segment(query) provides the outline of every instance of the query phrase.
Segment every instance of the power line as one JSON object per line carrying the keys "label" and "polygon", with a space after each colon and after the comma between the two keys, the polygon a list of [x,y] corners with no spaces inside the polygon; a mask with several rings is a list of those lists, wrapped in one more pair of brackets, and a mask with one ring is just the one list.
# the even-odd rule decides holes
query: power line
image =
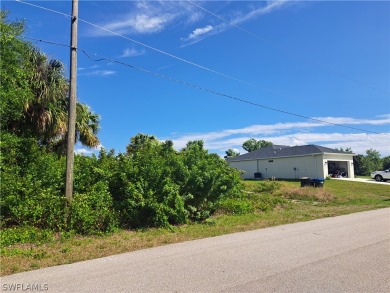
{"label": "power line", "polygon": [[[78,18],[79,21],[114,35],[130,41],[134,43],[154,51],[185,63],[204,70],[235,81],[254,87],[271,92],[276,93],[271,90],[248,82],[226,74],[210,68],[196,63],[183,58],[177,56],[162,50],[146,44],[131,38],[118,33],[98,25],[88,21],[81,18]],[[20,3],[28,5],[48,11],[69,17],[71,17],[70,15],[51,9],[19,0],[14,0]]]}
{"label": "power line", "polygon": [[20,38],[27,39],[35,41],[49,44],[59,46],[70,48],[70,45],[59,43],[51,41],[47,41],[47,40],[40,39],[24,36],[20,36]]}
{"label": "power line", "polygon": [[287,111],[274,108],[267,106],[238,97],[236,97],[213,90],[191,83],[187,82],[174,78],[154,72],[143,68],[126,63],[112,59],[103,57],[108,61],[126,66],[161,78],[176,82],[177,83],[204,91],[216,95],[234,100],[251,105],[281,113],[303,118],[322,123],[330,125],[342,127],[360,131],[369,132],[375,134],[380,134],[382,133],[362,129],[344,125],[330,122],[302,115]]}
{"label": "power line", "polygon": [[192,1],[188,0],[185,1],[213,16],[234,27],[254,37],[272,45],[273,46],[283,51],[292,56],[305,61],[309,63],[315,64],[320,67],[324,68],[326,70],[350,80],[364,86],[386,94],[390,95],[388,91],[380,89],[371,85],[351,77],[343,73],[336,71],[333,69],[307,59],[301,56],[296,55],[290,50],[270,40],[265,38],[234,23],[212,12],[200,5],[199,5]]}
{"label": "power line", "polygon": [[[377,134],[382,134],[377,132],[354,127],[336,123],[334,123],[319,119],[310,117],[303,115],[267,106],[251,101],[238,97],[223,93],[210,89],[200,86],[196,84],[184,81],[168,76],[137,66],[114,59],[96,54],[93,54],[99,58],[97,59],[92,58],[90,53],[85,50],[78,48],[79,52],[80,51],[87,56],[86,57],[92,61],[99,62],[104,60],[124,66],[161,78],[175,82],[196,89],[216,95],[226,98],[258,107],[281,113],[310,120],[330,125],[351,129],[370,133]],[[68,45],[61,44],[34,38],[25,37],[26,39],[30,39],[45,43],[52,44],[60,46],[71,47]]]}
{"label": "power line", "polygon": [[68,14],[58,11],[41,6],[40,6],[30,3],[19,0],[15,0],[15,1],[23,4],[28,5],[45,10],[51,12],[65,16],[71,18],[72,16]]}
{"label": "power line", "polygon": [[[180,57],[146,44],[125,36],[103,27],[83,19],[79,17],[79,21],[107,32],[130,41],[144,47],[185,63],[204,70],[218,75],[238,82],[244,84],[272,93],[280,97],[285,97],[279,93],[266,87],[257,85],[237,78],[204,66]],[[274,42],[264,38],[236,24],[235,24],[224,18],[189,0],[186,0],[187,2],[212,15],[237,28],[244,32],[264,41],[267,42],[285,52],[293,56],[295,55],[288,50],[282,47]],[[345,78],[375,90],[379,91],[388,95],[390,95],[387,91],[382,90],[352,78],[344,74],[337,72],[332,69],[322,66],[327,70],[332,72]],[[23,0],[14,0],[20,3],[28,5],[51,12],[65,16],[71,17],[71,15],[58,11],[34,4],[22,1]],[[314,63],[302,57],[297,57],[307,61],[305,62]],[[316,65],[321,66],[320,63]]]}

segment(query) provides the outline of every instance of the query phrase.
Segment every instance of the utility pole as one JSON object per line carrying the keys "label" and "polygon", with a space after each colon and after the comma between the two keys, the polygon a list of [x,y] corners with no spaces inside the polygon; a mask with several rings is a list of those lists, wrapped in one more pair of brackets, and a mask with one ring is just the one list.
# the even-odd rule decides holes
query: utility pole
{"label": "utility pole", "polygon": [[73,180],[74,158],[75,131],[76,111],[76,93],[77,71],[77,46],[78,12],[78,0],[72,0],[72,7],[71,30],[71,36],[70,59],[70,82],[69,97],[68,120],[67,147],[66,166],[66,174],[65,195],[68,203],[72,201],[73,191]]}

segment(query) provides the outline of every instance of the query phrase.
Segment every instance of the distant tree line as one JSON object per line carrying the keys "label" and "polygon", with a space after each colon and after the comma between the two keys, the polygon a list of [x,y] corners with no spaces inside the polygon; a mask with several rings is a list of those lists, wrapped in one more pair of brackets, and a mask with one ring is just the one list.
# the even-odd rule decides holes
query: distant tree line
{"label": "distant tree line", "polygon": [[390,156],[387,156],[382,158],[379,151],[372,149],[368,149],[370,150],[366,150],[366,155],[358,155],[353,158],[355,174],[358,175],[363,176],[367,176],[371,174],[371,172],[381,170],[389,169],[390,167]]}

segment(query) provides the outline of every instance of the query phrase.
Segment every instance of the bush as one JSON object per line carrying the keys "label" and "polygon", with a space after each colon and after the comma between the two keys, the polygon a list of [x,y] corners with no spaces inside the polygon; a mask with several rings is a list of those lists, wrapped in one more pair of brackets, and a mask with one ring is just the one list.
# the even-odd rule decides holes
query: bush
{"label": "bush", "polygon": [[[12,134],[3,133],[1,143],[1,187],[2,191],[0,220],[3,228],[21,225],[56,231],[72,231],[83,234],[91,234],[111,231],[119,226],[127,228],[162,227],[186,223],[190,220],[204,220],[214,213],[224,199],[241,197],[241,180],[238,171],[229,167],[225,161],[215,154],[208,154],[201,141],[189,142],[183,150],[177,153],[170,140],[163,143],[152,137],[144,135],[133,138],[127,154],[114,155],[114,151],[107,152],[103,149],[98,156],[75,155],[74,188],[73,202],[68,207],[64,195],[65,157],[53,154],[40,147],[35,139],[18,137]],[[251,210],[247,202],[236,205],[225,203],[227,209],[237,213]]]}
{"label": "bush", "polygon": [[11,223],[15,225],[29,225],[44,229],[51,229],[57,231],[59,231],[65,228],[65,204],[66,200],[64,197],[55,195],[47,194],[44,191],[36,195],[24,197],[6,197],[5,203],[10,213],[10,218],[4,219],[7,224]]}
{"label": "bush", "polygon": [[117,227],[117,220],[115,211],[113,209],[112,197],[108,191],[107,185],[103,182],[99,182],[93,186],[89,192],[81,194],[75,194],[70,210],[69,223],[70,221],[69,228],[73,230],[77,233],[86,234],[94,234],[102,232],[107,232],[111,231]]}
{"label": "bush", "polygon": [[244,199],[236,199],[228,198],[220,203],[219,208],[219,209],[222,213],[229,214],[243,214],[250,213],[254,211],[254,208],[252,202],[248,200]]}
{"label": "bush", "polygon": [[265,180],[263,181],[258,181],[258,183],[256,187],[256,192],[262,193],[263,192],[272,192],[279,189],[280,187],[280,183],[276,181],[273,181]]}
{"label": "bush", "polygon": [[136,184],[129,186],[128,192],[128,197],[122,210],[123,213],[121,218],[124,225],[135,228],[146,227],[170,227],[171,225],[187,223],[188,217],[188,213],[185,209],[183,200],[178,191],[179,187],[167,180],[161,184],[162,189],[161,193],[158,193],[154,190],[148,190],[142,189],[141,184]]}
{"label": "bush", "polygon": [[65,201],[59,192],[63,186],[63,177],[61,165],[64,161],[40,148],[35,140],[27,138],[21,138],[11,134],[1,133],[1,187],[1,213],[0,218],[2,227],[9,227],[15,225],[28,225],[46,229],[59,229],[63,228],[64,222],[64,211]]}
{"label": "bush", "polygon": [[184,205],[184,199],[181,195],[178,183],[182,177],[182,165],[178,153],[174,150],[171,142],[160,143],[154,139],[148,139],[148,137],[143,137],[143,143],[134,145],[134,142],[139,140],[132,139],[133,145],[128,147],[129,153],[126,155],[119,155],[117,167],[110,180],[110,190],[113,196],[115,207],[119,212],[122,225],[126,227],[136,228],[145,227],[168,227],[172,225],[186,223],[188,219],[188,213]]}
{"label": "bush", "polygon": [[242,185],[239,171],[230,167],[225,161],[215,154],[209,154],[203,147],[203,141],[194,141],[187,144],[180,154],[185,167],[184,171],[186,175],[184,181],[180,183],[182,196],[184,196],[187,209],[192,220],[203,220],[210,216],[215,211],[218,206],[219,202],[225,198],[240,196]]}
{"label": "bush", "polygon": [[263,194],[259,195],[254,205],[255,210],[266,211],[270,211],[277,207],[279,207],[284,206],[288,204],[287,200],[282,197],[280,197],[276,192],[272,194]]}
{"label": "bush", "polygon": [[45,243],[54,240],[54,234],[51,230],[45,229],[41,229],[29,226],[20,226],[22,227],[7,228],[0,231],[0,246],[3,247],[18,243]]}

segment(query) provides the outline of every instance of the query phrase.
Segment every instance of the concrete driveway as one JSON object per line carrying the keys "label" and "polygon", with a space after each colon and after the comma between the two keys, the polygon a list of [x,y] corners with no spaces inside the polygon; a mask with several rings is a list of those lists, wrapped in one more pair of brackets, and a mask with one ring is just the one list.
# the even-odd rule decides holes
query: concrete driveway
{"label": "concrete driveway", "polygon": [[390,185],[390,181],[384,182],[378,182],[373,179],[356,178],[333,178],[330,180],[335,180],[350,181],[361,182],[365,183],[380,184],[385,184]]}
{"label": "concrete driveway", "polygon": [[82,262],[11,275],[1,278],[1,291],[7,292],[18,286],[20,292],[27,292],[31,286],[47,292],[209,292],[360,292],[371,293],[390,292],[390,208],[280,226],[169,245]]}

